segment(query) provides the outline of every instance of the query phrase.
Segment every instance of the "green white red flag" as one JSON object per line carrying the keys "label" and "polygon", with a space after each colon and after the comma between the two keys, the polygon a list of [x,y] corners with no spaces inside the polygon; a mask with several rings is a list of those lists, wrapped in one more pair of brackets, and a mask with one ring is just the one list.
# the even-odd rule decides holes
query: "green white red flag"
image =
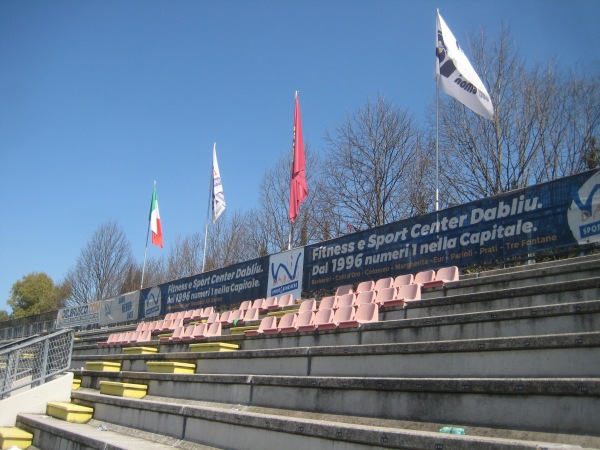
{"label": "green white red flag", "polygon": [[162,248],[163,248],[163,237],[161,221],[160,217],[158,204],[156,190],[156,186],[154,185],[153,189],[151,205],[150,214],[150,227],[152,234],[152,243]]}

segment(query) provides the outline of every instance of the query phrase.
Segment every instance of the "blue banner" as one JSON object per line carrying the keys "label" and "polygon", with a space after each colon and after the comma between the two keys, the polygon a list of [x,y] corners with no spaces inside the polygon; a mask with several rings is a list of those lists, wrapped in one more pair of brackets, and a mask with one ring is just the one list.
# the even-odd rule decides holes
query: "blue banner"
{"label": "blue banner", "polygon": [[596,170],[583,173],[459,206],[348,235],[305,247],[303,291],[330,289],[340,285],[416,272],[453,265],[464,268],[556,248],[600,241],[600,172]]}

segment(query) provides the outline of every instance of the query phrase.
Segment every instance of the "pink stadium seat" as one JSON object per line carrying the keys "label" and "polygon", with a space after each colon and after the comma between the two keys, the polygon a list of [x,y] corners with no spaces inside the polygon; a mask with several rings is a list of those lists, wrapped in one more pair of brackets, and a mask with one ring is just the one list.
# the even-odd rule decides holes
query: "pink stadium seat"
{"label": "pink stadium seat", "polygon": [[259,320],[259,312],[258,308],[248,308],[244,313],[243,319],[238,323],[245,323]]}
{"label": "pink stadium seat", "polygon": [[167,313],[164,318],[163,320],[169,320],[169,321],[174,319],[174,313]]}
{"label": "pink stadium seat", "polygon": [[184,319],[184,322],[187,322],[191,320],[194,313],[194,310],[192,309],[185,311],[183,319]]}
{"label": "pink stadium seat", "polygon": [[457,266],[450,266],[441,268],[437,271],[435,277],[433,281],[423,283],[421,287],[426,288],[444,286],[448,282],[459,281],[459,270]]}
{"label": "pink stadium seat", "polygon": [[302,313],[308,311],[313,311],[313,312],[317,311],[317,307],[316,300],[314,299],[306,299],[301,302],[299,308],[298,313]]}
{"label": "pink stadium seat", "polygon": [[184,310],[176,313],[175,316],[174,320],[184,320],[185,318],[186,311]]}
{"label": "pink stadium seat", "polygon": [[150,330],[147,330],[143,331],[139,334],[137,339],[137,343],[144,343],[151,342],[152,340],[152,334]]}
{"label": "pink stadium seat", "polygon": [[278,307],[278,301],[277,297],[272,296],[265,299],[262,306],[262,309],[265,310],[277,309]]}
{"label": "pink stadium seat", "polygon": [[174,330],[173,335],[167,340],[172,341],[181,341],[183,336],[186,332],[188,328],[191,328],[192,330],[188,331],[189,334],[193,329],[193,326],[182,326]]}
{"label": "pink stadium seat", "polygon": [[192,321],[196,321],[201,319],[203,314],[203,309],[201,308],[193,310],[193,312],[191,318]]}
{"label": "pink stadium seat", "polygon": [[326,296],[321,299],[318,309],[335,309],[337,306],[337,298],[334,296]]}
{"label": "pink stadium seat", "polygon": [[354,304],[358,305],[366,303],[370,303],[374,302],[376,296],[376,292],[372,290],[359,293],[356,296]]}
{"label": "pink stadium seat", "polygon": [[375,282],[371,280],[367,280],[359,283],[355,291],[356,294],[367,291],[371,291],[374,289],[375,283]]}
{"label": "pink stadium seat", "polygon": [[222,324],[227,324],[229,320],[229,316],[233,313],[231,312],[233,311],[227,310],[220,314],[219,322]]}
{"label": "pink stadium seat", "polygon": [[355,312],[354,319],[350,320],[341,320],[338,324],[338,328],[359,327],[362,323],[377,322],[379,319],[379,309],[377,304],[373,303],[365,303],[359,305]]}
{"label": "pink stadium seat", "polygon": [[245,330],[244,333],[247,336],[254,336],[258,335],[263,334],[265,329],[270,329],[277,328],[277,316],[265,316],[261,321],[257,330]]}
{"label": "pink stadium seat", "polygon": [[373,291],[378,291],[382,289],[392,287],[394,280],[392,277],[385,277],[387,278],[382,278],[376,281]]}
{"label": "pink stadium seat", "polygon": [[417,273],[415,276],[413,283],[414,284],[423,285],[421,284],[426,283],[434,280],[435,276],[435,272],[432,270],[425,270],[427,271],[422,271]]}
{"label": "pink stadium seat", "polygon": [[162,327],[164,322],[164,320],[153,321],[152,333],[157,334],[162,331]]}
{"label": "pink stadium seat", "polygon": [[338,307],[338,308],[335,312],[330,322],[326,323],[322,323],[317,324],[317,330],[326,329],[334,329],[338,327],[340,322],[348,322],[354,320],[355,312],[355,307],[351,306]]}
{"label": "pink stadium seat", "polygon": [[220,320],[220,314],[216,312],[211,312],[207,319],[206,324],[210,325],[210,324],[221,321]]}
{"label": "pink stadium seat", "polygon": [[[272,320],[270,324],[269,325],[271,326],[265,326],[263,329],[263,333],[266,334],[277,334],[279,331],[277,324],[277,320]],[[276,319],[276,317],[273,318]]]}
{"label": "pink stadium seat", "polygon": [[342,285],[337,287],[335,295],[337,297],[354,292],[353,289],[353,285],[349,284],[347,285]]}
{"label": "pink stadium seat", "polygon": [[283,315],[278,325],[278,329],[280,333],[285,333],[294,332],[298,330],[296,325],[297,315],[296,313],[287,313]]}
{"label": "pink stadium seat", "polygon": [[289,306],[293,306],[295,302],[294,303],[294,298],[293,294],[285,294],[281,296],[280,295],[278,302],[278,307],[281,308]]}
{"label": "pink stadium seat", "polygon": [[102,342],[98,342],[98,346],[106,346],[110,345],[115,342],[120,334],[121,333],[113,333],[108,336],[107,341]]}
{"label": "pink stadium seat", "polygon": [[139,322],[137,326],[135,331],[143,331],[145,323],[143,322]]}
{"label": "pink stadium seat", "polygon": [[393,287],[397,287],[398,288],[401,286],[406,285],[413,284],[414,280],[414,275],[412,274],[403,274],[405,275],[400,275],[396,277],[393,283]]}
{"label": "pink stadium seat", "polygon": [[295,325],[298,331],[311,331],[315,329],[314,325],[314,321],[316,314],[312,311],[307,311],[300,313],[298,312]]}
{"label": "pink stadium seat", "polygon": [[412,285],[401,286],[398,290],[396,296],[397,299],[401,299],[405,301],[412,301],[421,299],[421,288],[419,284],[410,284]]}
{"label": "pink stadium seat", "polygon": [[187,325],[184,329],[183,331],[177,339],[171,339],[175,341],[188,340],[190,339],[192,334],[195,327],[195,325]]}
{"label": "pink stadium seat", "polygon": [[[322,309],[316,313],[313,321],[312,330],[319,329],[332,322],[334,315],[334,311],[330,309]],[[309,331],[306,330],[299,326],[299,331]]]}
{"label": "pink stadium seat", "polygon": [[[244,311],[238,309],[236,310],[231,311],[227,319],[227,324],[237,326],[237,324],[243,321],[244,313]],[[221,323],[223,323],[222,320]]]}
{"label": "pink stadium seat", "polygon": [[258,298],[253,301],[252,306],[254,308],[258,308],[259,310],[263,310],[263,306],[264,300],[263,298]]}
{"label": "pink stadium seat", "polygon": [[[377,293],[375,300],[376,303],[383,306],[391,306],[396,302],[396,298],[397,288],[395,287],[389,287],[391,288],[380,289]],[[403,300],[401,303],[396,303],[397,304],[402,304]]]}
{"label": "pink stadium seat", "polygon": [[206,328],[206,324],[204,323],[198,323],[193,326],[191,333],[186,335],[182,336],[182,340],[186,340],[184,341],[198,339],[203,335]]}
{"label": "pink stadium seat", "polygon": [[205,307],[202,311],[201,319],[208,319],[213,312],[214,314],[214,307],[210,306],[211,307]]}
{"label": "pink stadium seat", "polygon": [[351,293],[352,294],[346,294],[338,297],[337,300],[337,307],[338,309],[344,307],[350,306],[354,306],[356,297],[355,298],[355,294]]}
{"label": "pink stadium seat", "polygon": [[240,310],[244,311],[252,307],[252,301],[250,300],[246,300],[241,303],[239,307]]}
{"label": "pink stadium seat", "polygon": [[164,336],[160,338],[159,342],[163,343],[175,340],[174,338],[179,339],[180,335],[184,332],[184,327],[179,327],[172,331],[173,332],[171,336]]}
{"label": "pink stadium seat", "polygon": [[222,334],[222,324],[219,322],[215,322],[206,328],[201,338],[199,339],[215,336],[221,336]]}

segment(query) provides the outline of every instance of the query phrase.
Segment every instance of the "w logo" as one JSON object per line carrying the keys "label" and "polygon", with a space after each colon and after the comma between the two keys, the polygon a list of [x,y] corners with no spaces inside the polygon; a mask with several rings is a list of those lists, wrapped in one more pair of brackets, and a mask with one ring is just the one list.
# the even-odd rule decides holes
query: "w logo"
{"label": "w logo", "polygon": [[581,244],[585,244],[600,241],[600,172],[596,172],[593,176],[588,179],[579,189],[572,192],[572,201],[571,206],[568,211],[568,218],[569,226],[576,240]]}

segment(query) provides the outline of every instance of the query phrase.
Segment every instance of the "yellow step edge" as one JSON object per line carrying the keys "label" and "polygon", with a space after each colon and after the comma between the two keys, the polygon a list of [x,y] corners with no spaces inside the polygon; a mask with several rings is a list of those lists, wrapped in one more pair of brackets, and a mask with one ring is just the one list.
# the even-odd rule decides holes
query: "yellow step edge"
{"label": "yellow step edge", "polygon": [[0,427],[0,449],[5,450],[15,447],[22,449],[25,449],[32,445],[33,438],[33,434],[19,428],[15,427]]}
{"label": "yellow step edge", "polygon": [[120,382],[100,381],[100,392],[101,394],[117,396],[129,398],[141,399],[147,395],[148,386],[143,384],[124,383]]}
{"label": "yellow step edge", "polygon": [[89,407],[84,406],[71,403],[61,402],[47,402],[46,415],[73,423],[86,423],[93,418],[94,409]]}
{"label": "yellow step edge", "polygon": [[147,362],[147,371],[154,373],[161,373],[184,374],[195,374],[196,364],[194,363],[172,362],[151,362]]}
{"label": "yellow step edge", "polygon": [[207,342],[203,343],[194,343],[189,345],[190,352],[219,352],[234,351],[239,350],[240,345],[236,344],[218,342]]}
{"label": "yellow step edge", "polygon": [[81,379],[77,379],[75,377],[72,381],[72,390],[77,390],[81,385]]}
{"label": "yellow step edge", "polygon": [[95,371],[117,372],[121,371],[121,362],[97,361],[87,361],[86,364],[86,370]]}
{"label": "yellow step edge", "polygon": [[267,316],[270,316],[281,317],[286,314],[289,313],[296,313],[299,311],[299,307],[298,309],[280,310],[267,312]]}
{"label": "yellow step edge", "polygon": [[126,354],[151,354],[158,353],[158,349],[159,348],[155,347],[139,346],[141,347],[127,347],[123,348],[123,353]]}
{"label": "yellow step edge", "polygon": [[228,330],[230,330],[230,334],[239,335],[243,335],[245,330],[255,330],[259,328],[259,325],[250,325],[252,326],[247,326],[233,327]]}

